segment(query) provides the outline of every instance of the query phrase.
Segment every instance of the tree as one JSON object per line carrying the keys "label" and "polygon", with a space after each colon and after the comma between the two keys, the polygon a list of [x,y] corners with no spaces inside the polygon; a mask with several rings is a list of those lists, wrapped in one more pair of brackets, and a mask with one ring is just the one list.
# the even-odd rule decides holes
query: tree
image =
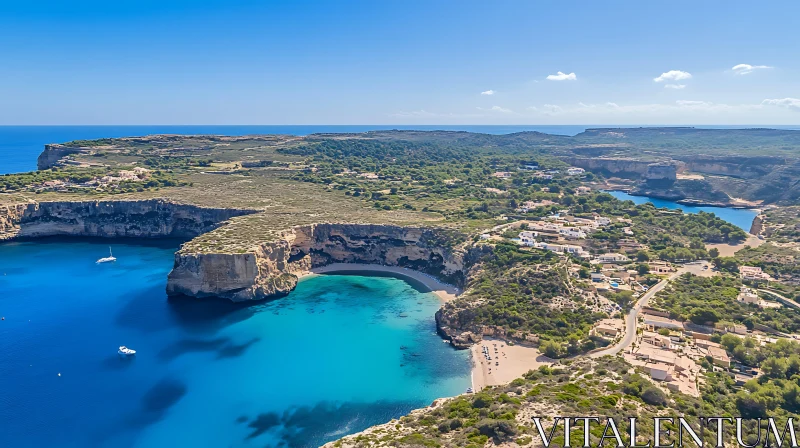
{"label": "tree", "polygon": [[708,323],[714,323],[719,321],[719,317],[715,311],[709,309],[695,308],[690,315],[690,319],[693,323],[702,325]]}
{"label": "tree", "polygon": [[717,248],[713,248],[709,250],[708,253],[711,258],[715,258],[719,257],[719,251]]}
{"label": "tree", "polygon": [[544,355],[550,358],[557,358],[560,354],[561,349],[560,345],[552,341],[545,341],[540,344],[539,349]]}
{"label": "tree", "polygon": [[636,266],[636,270],[639,275],[645,275],[649,273],[650,269],[648,265],[643,263],[641,263]]}
{"label": "tree", "polygon": [[766,359],[761,365],[761,370],[765,377],[770,378],[780,379],[785,378],[789,366],[787,360],[783,358],[776,358],[772,357]]}
{"label": "tree", "polygon": [[726,271],[734,274],[738,273],[738,269],[739,265],[736,259],[732,257],[718,257],[714,258],[712,262],[716,268],[722,271]]}
{"label": "tree", "polygon": [[641,397],[644,402],[651,405],[657,405],[662,406],[667,404],[667,400],[666,396],[663,391],[658,388],[653,386],[649,386],[642,392]]}
{"label": "tree", "polygon": [[640,262],[645,262],[650,260],[650,258],[646,251],[641,250],[637,252],[636,256],[636,260]]}

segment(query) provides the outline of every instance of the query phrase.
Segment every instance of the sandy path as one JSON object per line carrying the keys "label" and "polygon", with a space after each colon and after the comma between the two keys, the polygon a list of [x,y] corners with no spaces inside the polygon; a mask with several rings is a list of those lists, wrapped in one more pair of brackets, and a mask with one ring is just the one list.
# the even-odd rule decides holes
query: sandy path
{"label": "sandy path", "polygon": [[736,245],[728,244],[707,244],[705,249],[709,250],[712,248],[716,248],[719,252],[720,256],[733,256],[735,252],[747,246],[753,247],[757,247],[765,243],[765,240],[760,239],[754,235],[750,235],[747,240],[742,243]]}
{"label": "sandy path", "polygon": [[[484,338],[482,342],[474,345],[470,348],[473,365],[472,374],[473,390],[478,391],[487,386],[506,384],[521,376],[531,370],[537,369],[540,365],[550,365],[555,361],[543,355],[535,348],[518,345],[509,345],[504,341],[491,338]],[[491,360],[486,360],[482,351],[483,347],[487,347]]]}
{"label": "sandy path", "polygon": [[422,285],[431,292],[435,293],[443,302],[452,301],[462,292],[454,286],[444,283],[433,277],[418,271],[395,266],[389,266],[373,264],[351,263],[334,263],[324,266],[311,269],[312,270],[299,276],[318,274],[331,274],[339,272],[362,272],[369,271],[387,273],[411,279]]}

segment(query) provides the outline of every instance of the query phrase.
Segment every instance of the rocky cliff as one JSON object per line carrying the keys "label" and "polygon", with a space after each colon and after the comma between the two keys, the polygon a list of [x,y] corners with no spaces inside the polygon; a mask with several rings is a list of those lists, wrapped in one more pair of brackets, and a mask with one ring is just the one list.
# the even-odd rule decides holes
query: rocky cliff
{"label": "rocky cliff", "polygon": [[24,204],[17,204],[0,208],[0,241],[20,237],[69,236],[157,238],[162,237],[191,238],[214,229],[230,218],[254,212],[247,210],[207,208],[189,205],[158,199],[145,200],[117,201],[88,201],[32,202]]}
{"label": "rocky cliff", "polygon": [[258,245],[245,253],[237,254],[201,254],[181,251],[176,254],[174,267],[168,278],[167,294],[198,297],[213,296],[226,298],[233,301],[257,300],[286,294],[296,287],[298,274],[311,268],[337,262],[350,263],[369,263],[409,267],[435,276],[449,282],[463,285],[467,274],[469,260],[465,251],[453,248],[460,235],[443,229],[359,224],[334,224],[301,225],[282,233],[276,240]]}
{"label": "rocky cliff", "polygon": [[751,157],[741,156],[715,156],[700,155],[696,156],[685,156],[680,158],[686,165],[687,170],[692,172],[713,175],[719,175],[736,177],[748,179],[761,177],[768,174],[777,167],[782,166],[787,164],[787,160],[783,158],[770,156]]}
{"label": "rocky cliff", "polygon": [[79,153],[85,150],[84,148],[74,147],[70,147],[58,144],[45,145],[44,151],[38,156],[37,163],[37,170],[43,170],[48,169],[59,164],[60,160],[64,157],[71,154]]}

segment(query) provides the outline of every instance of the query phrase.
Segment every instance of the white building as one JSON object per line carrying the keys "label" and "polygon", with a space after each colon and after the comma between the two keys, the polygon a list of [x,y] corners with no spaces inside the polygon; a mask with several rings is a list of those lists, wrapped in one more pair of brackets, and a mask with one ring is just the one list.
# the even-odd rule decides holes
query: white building
{"label": "white building", "polygon": [[742,287],[737,297],[737,301],[747,304],[759,304],[760,300],[756,292],[751,289],[746,287]]}
{"label": "white building", "polygon": [[609,253],[598,256],[598,262],[603,263],[623,263],[631,261],[627,256],[617,253]]}
{"label": "white building", "polygon": [[529,231],[524,231],[519,233],[520,244],[527,247],[533,247],[536,242],[534,237],[538,236],[538,232]]}
{"label": "white building", "polygon": [[567,238],[574,239],[586,239],[586,233],[579,229],[566,227],[562,227],[559,231],[559,234]]}
{"label": "white building", "polygon": [[769,280],[770,278],[768,274],[764,273],[760,267],[744,266],[739,267],[740,274],[742,279],[747,280],[758,281]]}
{"label": "white building", "polygon": [[544,242],[534,243],[534,247],[541,249],[546,250],[557,253],[567,253],[582,257],[588,255],[583,249],[582,247],[574,245],[569,245],[553,244]]}
{"label": "white building", "polygon": [[611,224],[611,219],[606,217],[598,216],[599,217],[595,217],[595,221],[598,226],[606,226]]}
{"label": "white building", "polygon": [[583,168],[573,167],[567,169],[567,174],[570,175],[579,175],[584,173],[585,171]]}

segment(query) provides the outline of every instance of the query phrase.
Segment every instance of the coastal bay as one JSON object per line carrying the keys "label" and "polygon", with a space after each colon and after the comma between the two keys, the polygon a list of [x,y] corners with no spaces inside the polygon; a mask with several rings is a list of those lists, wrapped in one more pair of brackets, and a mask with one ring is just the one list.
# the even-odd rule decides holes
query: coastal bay
{"label": "coastal bay", "polygon": [[[143,246],[122,240],[49,240],[0,244],[0,285],[5,292],[0,302],[0,349],[4,361],[0,367],[0,383],[17,385],[4,394],[0,428],[9,446],[173,446],[188,443],[198,446],[264,446],[289,441],[291,446],[312,446],[396,418],[437,398],[462,393],[470,384],[469,352],[454,350],[435,334],[434,313],[441,299],[398,279],[352,275],[315,275],[302,279],[294,292],[278,300],[242,306],[218,300],[167,299],[163,286],[177,244],[171,241]],[[93,260],[106,255],[110,243],[118,260],[114,264],[96,265]],[[115,348],[124,344],[139,351],[133,359],[120,359]]]}
{"label": "coastal bay", "polygon": [[714,213],[720,218],[740,228],[746,232],[750,232],[753,221],[758,214],[758,209],[733,208],[721,207],[687,205],[668,200],[634,195],[621,191],[609,191],[609,194],[620,200],[630,200],[637,204],[652,203],[655,207],[681,210],[685,213],[697,213],[699,212]]}

